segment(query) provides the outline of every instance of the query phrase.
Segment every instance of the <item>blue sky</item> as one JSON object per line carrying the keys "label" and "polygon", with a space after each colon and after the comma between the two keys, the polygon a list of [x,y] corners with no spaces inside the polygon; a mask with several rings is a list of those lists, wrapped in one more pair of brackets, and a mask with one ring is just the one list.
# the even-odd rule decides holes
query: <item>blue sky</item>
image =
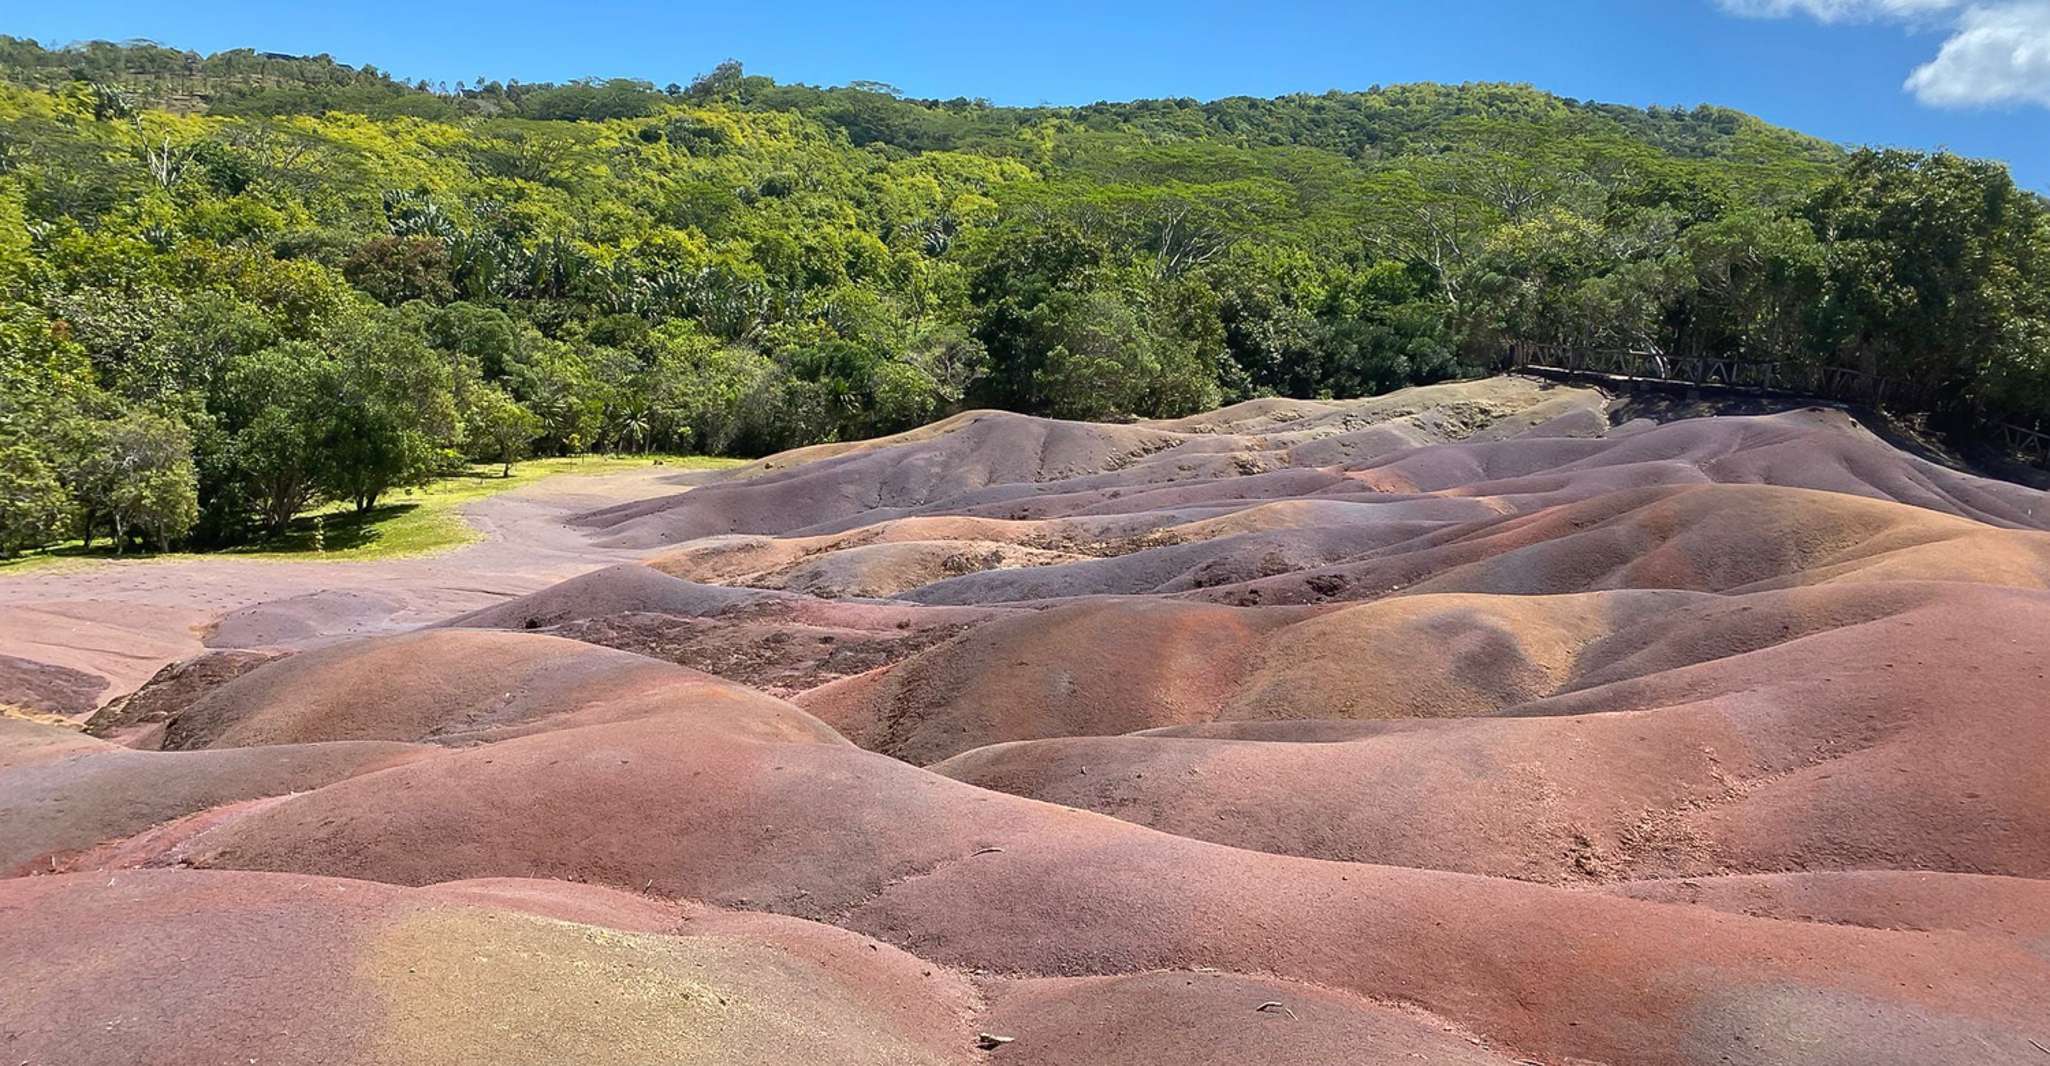
{"label": "blue sky", "polygon": [[863,78],[889,82],[917,96],[981,96],[1000,103],[1072,103],[1154,96],[1270,95],[1422,80],[1527,82],[1563,95],[1637,105],[1720,103],[1832,140],[1954,150],[2008,161],[2024,184],[2050,192],[2050,0],[1433,0],[1429,2],[1249,3],[1214,0],[949,4],[911,0],[872,4],[785,0],[775,4],[452,2],[298,4],[151,0],[71,0],[20,6],[0,16],[0,32],[54,42],[145,37],[203,52],[242,46],[368,62],[407,78],[556,80],[592,75],[684,82],[727,56],[780,80],[835,84]]}

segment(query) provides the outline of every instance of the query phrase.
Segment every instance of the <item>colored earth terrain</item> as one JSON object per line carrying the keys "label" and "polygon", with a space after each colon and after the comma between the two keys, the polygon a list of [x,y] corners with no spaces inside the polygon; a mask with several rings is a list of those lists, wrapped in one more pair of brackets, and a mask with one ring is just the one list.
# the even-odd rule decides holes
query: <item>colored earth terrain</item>
{"label": "colored earth terrain", "polygon": [[1664,418],[1594,389],[1502,376],[1345,401],[1260,400],[1177,420],[1095,425],[976,410],[897,437],[805,448],[718,473],[660,469],[549,481],[471,506],[484,539],[445,555],[339,563],[193,559],[82,564],[1,576],[0,780],[0,1053],[8,1063],[992,1063],[1898,1064],[2050,1062],[2050,495],[1911,455],[1836,408]]}

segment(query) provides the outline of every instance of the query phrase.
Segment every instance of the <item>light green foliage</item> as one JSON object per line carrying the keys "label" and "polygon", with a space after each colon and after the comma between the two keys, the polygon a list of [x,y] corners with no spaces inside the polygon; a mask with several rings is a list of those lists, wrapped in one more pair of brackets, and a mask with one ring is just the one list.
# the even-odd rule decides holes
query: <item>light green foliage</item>
{"label": "light green foliage", "polygon": [[145,537],[161,550],[168,550],[198,523],[197,477],[188,430],[178,421],[145,412],[137,412],[105,425],[99,434],[102,444],[97,456],[104,465],[104,506],[119,551],[132,533]]}
{"label": "light green foliage", "polygon": [[[1996,167],[1949,156],[1845,151],[1722,108],[1640,110],[1564,100],[1520,85],[1418,85],[1265,100],[1151,100],[1067,108],[1003,108],[972,100],[913,100],[875,83],[828,89],[775,83],[727,63],[684,88],[617,81],[411,85],[329,60],[95,44],[57,51],[0,36],[0,428],[25,486],[56,478],[73,525],[225,547],[323,506],[377,515],[381,499],[470,460],[692,450],[742,455],[903,430],[974,404],[1090,419],[1166,416],[1255,395],[1354,396],[1486,370],[1511,338],[1864,367],[1926,385],[1947,425],[2040,418],[2050,398],[2050,211]],[[85,458],[98,434],[145,417],[182,425],[198,516],[189,522],[180,464],[167,459],[120,491]]]}
{"label": "light green foliage", "polygon": [[199,521],[198,478],[190,433],[182,421],[140,409],[107,421],[68,420],[56,428],[51,451],[57,455],[60,480],[65,483],[75,515],[76,531],[89,546],[100,532],[107,532],[116,552],[123,551],[136,539],[165,550],[188,534]]}
{"label": "light green foliage", "polygon": [[710,453],[757,452],[772,449],[785,428],[777,424],[787,374],[775,361],[749,347],[727,343],[701,333],[687,322],[671,322],[657,329],[650,339],[651,353],[647,392],[655,427],[681,445]]}
{"label": "light green foliage", "polygon": [[513,463],[526,455],[534,440],[542,434],[544,428],[541,419],[496,385],[479,385],[472,391],[463,412],[465,435],[469,443],[471,457],[500,462],[503,476],[510,476]]}

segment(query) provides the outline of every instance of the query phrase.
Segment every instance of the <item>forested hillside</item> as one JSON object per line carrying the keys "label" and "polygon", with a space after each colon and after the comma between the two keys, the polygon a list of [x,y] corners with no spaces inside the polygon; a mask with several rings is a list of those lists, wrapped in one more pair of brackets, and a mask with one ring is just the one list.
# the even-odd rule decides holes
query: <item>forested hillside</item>
{"label": "forested hillside", "polygon": [[2035,421],[2050,403],[2050,211],[1996,165],[1943,155],[1843,150],[1724,109],[1643,110],[1567,101],[1518,85],[1417,85],[1266,100],[1169,100],[1032,109],[901,98],[887,86],[782,86],[728,63],[683,87],[626,82],[409,84],[329,60],[102,44],[56,51],[0,37],[0,553],[79,535],[220,546],[263,534],[324,500],[371,508],[383,494],[463,460],[660,448],[741,454],[900,430],[976,403],[1075,418],[1177,415],[1253,395],[1354,396],[1471,373],[1495,363],[1508,338],[1861,366],[1938,390],[1950,416]]}

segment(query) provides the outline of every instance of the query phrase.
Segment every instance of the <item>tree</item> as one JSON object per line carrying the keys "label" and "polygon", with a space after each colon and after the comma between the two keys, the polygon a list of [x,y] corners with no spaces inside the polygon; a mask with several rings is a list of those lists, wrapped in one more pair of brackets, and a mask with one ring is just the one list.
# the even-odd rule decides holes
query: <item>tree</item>
{"label": "tree", "polygon": [[1083,292],[1057,292],[1036,308],[1031,319],[1046,353],[1042,367],[1034,374],[1034,386],[1047,412],[1058,417],[1084,419],[1180,416],[1215,406],[1219,398],[1215,368],[1221,339],[1191,337],[1176,328],[1163,293],[1149,292],[1139,280],[1143,267],[1116,276],[1117,281]]}
{"label": "tree", "polygon": [[1327,395],[1342,397],[1366,396],[1452,377],[1458,373],[1457,347],[1445,306],[1437,296],[1434,275],[1425,267],[1383,262],[1335,277],[1321,310],[1313,346],[1315,379]]}
{"label": "tree", "polygon": [[541,336],[529,326],[520,344],[519,361],[507,374],[507,384],[513,395],[543,420],[541,448],[544,453],[571,454],[583,450],[598,438],[604,424],[605,390],[593,371],[586,349],[574,344]]}
{"label": "tree", "polygon": [[59,50],[0,40],[0,436],[31,443],[66,488],[89,536],[111,523],[112,478],[93,480],[96,429],[144,409],[185,425],[203,518],[190,539],[222,545],[329,498],[362,508],[457,458],[671,447],[747,454],[904,428],[973,403],[1082,418],[1177,414],[1229,398],[1366,395],[1493,364],[1507,338],[1855,365],[1922,386],[1954,426],[2041,419],[2050,401],[2050,209],[1992,164],[1912,153],[1852,152],[1722,109],[1613,108],[1510,85],[1398,86],[1355,93],[1008,108],[977,100],[912,100],[879,85],[783,86],[726,62],[684,90],[617,81],[477,83],[448,95],[325,59],[277,60],[242,51],[206,58],[138,44]]}
{"label": "tree", "polygon": [[601,82],[579,82],[530,94],[522,103],[523,112],[533,118],[544,120],[568,120],[598,122],[614,119],[641,117],[652,112],[659,97],[649,83],[620,79]]}
{"label": "tree", "polygon": [[192,530],[199,517],[197,481],[189,433],[181,423],[160,415],[138,412],[106,425],[102,432],[109,479],[105,507],[114,527],[117,553],[133,531],[155,541],[160,550],[166,550]]}
{"label": "tree", "polygon": [[1822,243],[1827,282],[1816,310],[1818,346],[1836,359],[1925,387],[1952,411],[1991,398],[1979,382],[1993,367],[2027,365],[2028,353],[2016,350],[2042,334],[2045,318],[2043,229],[2047,212],[2043,199],[2016,188],[2003,166],[1949,155],[1867,150],[1855,154],[1841,173],[1812,198],[1805,209]]}
{"label": "tree", "polygon": [[363,244],[342,266],[344,275],[354,285],[385,305],[394,307],[412,300],[446,303],[454,298],[455,290],[447,246],[441,241],[423,237],[392,237],[377,238]]}
{"label": "tree", "polygon": [[336,325],[324,338],[333,354],[335,394],[323,410],[326,417],[319,427],[319,488],[329,498],[352,503],[358,513],[368,512],[388,489],[422,482],[445,464],[459,431],[453,392],[453,371],[448,361],[424,342],[402,316],[380,311]]}
{"label": "tree", "polygon": [[314,502],[323,488],[324,448],[331,430],[333,405],[340,390],[341,372],[335,360],[307,342],[291,341],[236,360],[227,371],[224,392],[224,412],[228,430],[227,463],[239,491],[235,498],[248,500],[261,527],[272,533],[282,532],[294,516]]}
{"label": "tree", "polygon": [[695,100],[708,102],[729,99],[737,95],[743,82],[744,74],[742,63],[733,59],[727,59],[715,65],[713,69],[695,78],[686,91],[686,95]]}
{"label": "tree", "polygon": [[0,440],[0,557],[7,557],[23,549],[41,546],[57,538],[69,506],[69,498],[55,473],[36,450],[21,440]]}
{"label": "tree", "polygon": [[1561,207],[1495,230],[1476,264],[1469,292],[1474,331],[1490,346],[1513,338],[1552,341],[1599,348],[1665,350],[1670,342],[1664,320],[1669,303],[1677,294],[1688,265],[1675,254],[1670,231],[1657,231],[1664,219],[1631,219],[1632,224],[1604,225],[1602,221]]}
{"label": "tree", "polygon": [[505,378],[520,361],[523,339],[517,322],[503,310],[469,302],[456,302],[436,309],[426,317],[422,327],[429,342],[436,347],[463,357],[476,365],[485,379],[495,381]]}
{"label": "tree", "polygon": [[714,453],[764,454],[792,442],[783,410],[787,372],[773,360],[748,347],[723,343],[685,322],[672,322],[657,329],[650,337],[652,352],[647,382],[651,418],[676,446]]}
{"label": "tree", "polygon": [[1046,315],[1042,308],[1059,292],[1075,290],[1104,263],[1111,250],[1106,243],[1071,218],[1054,217],[1034,226],[1016,217],[978,239],[967,255],[972,265],[968,296],[976,307],[976,336],[989,356],[990,372],[981,383],[980,398],[989,405],[1029,411],[1045,410],[1038,379],[1052,349],[1045,334]]}
{"label": "tree", "polygon": [[464,415],[465,437],[469,442],[473,458],[487,459],[502,463],[502,476],[509,477],[512,463],[526,455],[531,445],[544,431],[542,420],[497,386],[487,385],[472,389]]}
{"label": "tree", "polygon": [[928,384],[919,387],[931,392],[933,414],[953,411],[976,388],[988,371],[988,355],[981,342],[960,326],[927,324],[915,329],[905,342],[900,361],[903,366],[921,376]]}
{"label": "tree", "polygon": [[1759,210],[1743,210],[1694,227],[1683,235],[1684,249],[1693,275],[1691,289],[1683,298],[1682,321],[1693,350],[1727,352],[1764,360],[1802,360],[1811,355],[1806,349],[1812,319],[1824,286],[1825,258],[1812,228],[1806,221]]}
{"label": "tree", "polygon": [[198,479],[189,430],[178,420],[148,411],[133,411],[111,420],[66,422],[55,434],[61,452],[71,460],[60,470],[76,508],[77,528],[89,548],[102,521],[111,526],[116,553],[124,551],[132,539],[152,541],[164,551],[191,531],[199,519]]}

